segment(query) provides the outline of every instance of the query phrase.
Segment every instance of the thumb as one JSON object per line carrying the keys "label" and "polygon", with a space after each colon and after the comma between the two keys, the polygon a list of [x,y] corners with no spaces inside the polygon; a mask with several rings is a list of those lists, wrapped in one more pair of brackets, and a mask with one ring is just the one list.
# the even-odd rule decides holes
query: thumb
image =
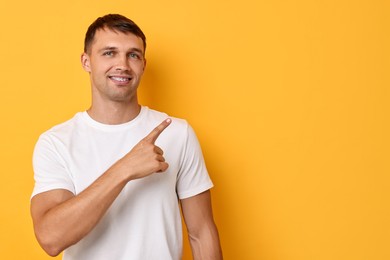
{"label": "thumb", "polygon": [[169,126],[172,120],[169,118],[165,120],[151,131],[143,140],[150,143],[154,144],[157,139],[162,132]]}

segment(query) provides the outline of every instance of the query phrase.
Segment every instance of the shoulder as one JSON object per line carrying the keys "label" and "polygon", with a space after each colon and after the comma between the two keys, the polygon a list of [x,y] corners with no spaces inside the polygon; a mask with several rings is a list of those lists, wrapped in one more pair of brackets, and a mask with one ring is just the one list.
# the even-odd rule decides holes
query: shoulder
{"label": "shoulder", "polygon": [[146,121],[156,126],[164,120],[168,118],[172,119],[172,122],[170,126],[169,126],[167,130],[169,129],[172,131],[177,131],[182,132],[182,131],[186,132],[190,126],[188,122],[184,119],[171,116],[166,113],[155,110],[145,107],[145,117]]}
{"label": "shoulder", "polygon": [[80,112],[75,114],[75,116],[68,120],[52,127],[41,134],[38,139],[38,143],[43,142],[52,142],[56,140],[61,140],[65,139],[71,135],[80,123],[82,115],[82,113]]}
{"label": "shoulder", "polygon": [[196,139],[195,133],[189,123],[185,119],[174,117],[162,112],[147,108],[144,119],[144,125],[143,129],[148,133],[166,119],[169,118],[172,120],[171,124],[162,132],[158,140],[158,143],[162,143],[166,142],[175,147],[183,147],[187,145],[189,139]]}

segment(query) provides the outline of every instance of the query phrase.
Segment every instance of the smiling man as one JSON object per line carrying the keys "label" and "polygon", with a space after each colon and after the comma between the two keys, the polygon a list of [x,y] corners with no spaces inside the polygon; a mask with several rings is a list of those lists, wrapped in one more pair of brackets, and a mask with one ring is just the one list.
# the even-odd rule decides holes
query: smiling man
{"label": "smiling man", "polygon": [[98,19],[88,28],[81,60],[83,68],[90,75],[92,99],[91,107],[86,111],[77,113],[73,118],[52,128],[41,135],[35,147],[33,160],[35,183],[31,201],[31,213],[38,242],[49,255],[54,256],[64,251],[64,259],[91,260],[121,259],[150,260],[171,260],[182,259],[182,232],[180,212],[180,204],[188,232],[194,259],[222,259],[217,229],[213,219],[209,189],[213,186],[206,169],[201,150],[194,132],[185,120],[169,117],[165,114],[138,104],[137,92],[146,64],[145,56],[146,40],[142,31],[134,22],[121,15],[107,15]]}

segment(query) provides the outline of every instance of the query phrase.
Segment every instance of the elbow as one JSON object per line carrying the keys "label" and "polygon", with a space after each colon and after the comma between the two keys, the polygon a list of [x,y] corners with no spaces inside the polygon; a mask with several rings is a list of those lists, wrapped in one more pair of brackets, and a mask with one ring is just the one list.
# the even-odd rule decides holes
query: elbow
{"label": "elbow", "polygon": [[58,256],[63,250],[56,244],[49,241],[39,240],[38,238],[39,243],[42,248],[49,256],[54,257]]}
{"label": "elbow", "polygon": [[55,247],[51,246],[46,246],[48,247],[43,248],[45,247],[42,247],[47,254],[52,257],[55,257],[59,255],[59,254],[63,251]]}
{"label": "elbow", "polygon": [[49,248],[43,248],[44,250],[49,256],[54,257],[58,256],[62,251],[60,250],[55,249],[57,248],[51,248],[47,247]]}
{"label": "elbow", "polygon": [[214,222],[212,221],[208,223],[204,223],[204,225],[200,227],[196,228],[187,227],[188,235],[190,240],[196,242],[200,240],[210,240],[219,239],[218,231],[216,226]]}
{"label": "elbow", "polygon": [[35,234],[39,244],[40,244],[41,247],[49,256],[54,257],[58,256],[63,250],[64,250],[60,244],[59,239],[57,239],[47,232],[43,233],[36,232]]}

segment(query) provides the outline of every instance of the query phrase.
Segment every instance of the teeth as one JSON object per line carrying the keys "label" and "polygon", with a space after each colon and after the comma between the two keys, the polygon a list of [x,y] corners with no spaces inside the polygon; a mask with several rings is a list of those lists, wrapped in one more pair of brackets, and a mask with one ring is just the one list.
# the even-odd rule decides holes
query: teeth
{"label": "teeth", "polygon": [[129,78],[117,77],[110,77],[114,80],[124,82],[129,80]]}

